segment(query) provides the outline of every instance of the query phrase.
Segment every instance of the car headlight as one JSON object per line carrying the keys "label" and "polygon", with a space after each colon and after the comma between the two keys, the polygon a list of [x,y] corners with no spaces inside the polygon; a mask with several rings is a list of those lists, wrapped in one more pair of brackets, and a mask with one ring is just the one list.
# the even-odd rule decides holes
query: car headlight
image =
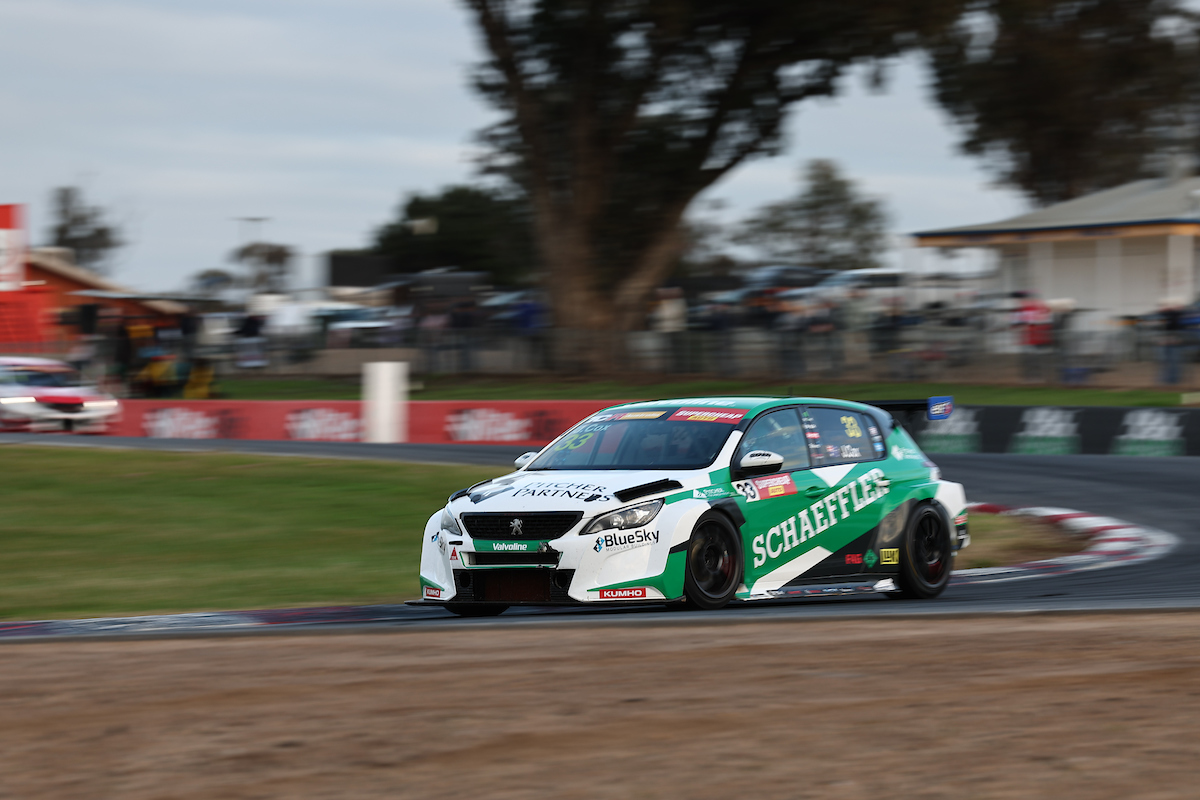
{"label": "car headlight", "polygon": [[111,408],[117,406],[118,402],[113,399],[103,399],[105,400],[86,401],[83,405],[87,408]]}
{"label": "car headlight", "polygon": [[453,535],[462,536],[461,530],[456,520],[447,508],[443,508],[440,523],[441,529]]}
{"label": "car headlight", "polygon": [[0,397],[0,405],[7,405],[30,404],[36,403],[36,399],[32,397]]}
{"label": "car headlight", "polygon": [[657,516],[665,501],[661,499],[611,512],[596,518],[583,533],[587,535],[603,530],[636,528],[647,524]]}

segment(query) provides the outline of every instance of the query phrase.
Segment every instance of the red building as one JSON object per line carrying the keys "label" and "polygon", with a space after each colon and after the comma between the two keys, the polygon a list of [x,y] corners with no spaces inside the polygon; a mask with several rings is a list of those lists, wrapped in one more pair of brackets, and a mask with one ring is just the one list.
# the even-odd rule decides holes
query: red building
{"label": "red building", "polygon": [[97,298],[74,294],[86,290],[130,294],[136,293],[72,264],[69,249],[39,248],[27,252],[22,287],[15,291],[0,291],[0,350],[7,352],[63,352],[80,333],[78,308],[82,306],[94,306],[97,316],[118,315],[127,320],[137,320],[155,327],[173,325],[178,316],[186,311],[185,306],[171,301]]}

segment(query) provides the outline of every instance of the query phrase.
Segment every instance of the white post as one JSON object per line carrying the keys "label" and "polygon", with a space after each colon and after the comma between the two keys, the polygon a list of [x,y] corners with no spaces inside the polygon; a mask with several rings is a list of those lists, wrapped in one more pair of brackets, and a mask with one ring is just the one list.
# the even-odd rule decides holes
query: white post
{"label": "white post", "polygon": [[407,441],[407,418],[408,364],[404,362],[371,362],[363,365],[363,439],[369,443],[394,443]]}

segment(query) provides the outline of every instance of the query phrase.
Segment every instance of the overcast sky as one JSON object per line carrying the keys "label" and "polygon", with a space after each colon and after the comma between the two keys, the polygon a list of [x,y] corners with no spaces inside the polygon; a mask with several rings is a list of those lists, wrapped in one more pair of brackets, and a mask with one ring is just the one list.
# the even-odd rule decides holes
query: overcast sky
{"label": "overcast sky", "polygon": [[[469,66],[481,55],[466,15],[455,0],[180,0],[169,3],[133,0],[0,0],[0,105],[5,123],[0,141],[0,203],[27,203],[33,244],[45,243],[50,190],[56,186],[81,185],[89,201],[107,208],[129,243],[116,257],[112,279],[140,290],[181,290],[190,275],[210,267],[228,268],[228,255],[249,233],[236,217],[270,217],[260,236],[294,246],[303,254],[299,284],[324,282],[323,252],[365,245],[374,229],[391,217],[404,194],[471,180],[472,134],[494,116],[466,87]],[[1023,211],[1024,203],[1014,192],[992,188],[980,163],[954,153],[954,133],[927,97],[924,74],[914,59],[895,71],[887,95],[872,95],[853,80],[842,99],[805,106],[793,116],[788,151],[778,158],[750,163],[705,196],[726,201],[724,216],[731,219],[794,191],[798,165],[809,158],[833,158],[870,193],[886,201],[896,232],[990,221]]]}

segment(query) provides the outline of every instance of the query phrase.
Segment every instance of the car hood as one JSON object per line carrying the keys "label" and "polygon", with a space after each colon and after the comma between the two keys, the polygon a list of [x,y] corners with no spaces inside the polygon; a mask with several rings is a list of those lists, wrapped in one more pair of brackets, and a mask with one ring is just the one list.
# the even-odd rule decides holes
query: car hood
{"label": "car hood", "polygon": [[476,485],[455,495],[450,507],[457,513],[474,512],[584,511],[586,517],[670,493],[710,485],[706,470],[691,471],[591,470],[572,471],[554,470],[514,473]]}

